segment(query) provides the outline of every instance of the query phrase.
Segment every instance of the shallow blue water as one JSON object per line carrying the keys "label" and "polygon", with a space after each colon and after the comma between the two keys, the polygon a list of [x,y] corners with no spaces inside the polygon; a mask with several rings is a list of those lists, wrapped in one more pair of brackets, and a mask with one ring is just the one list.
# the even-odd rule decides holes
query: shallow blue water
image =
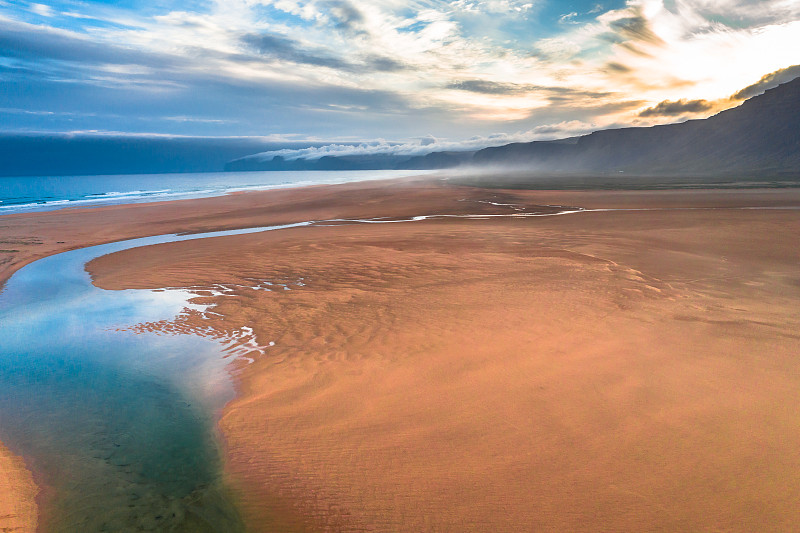
{"label": "shallow blue water", "polygon": [[119,329],[141,323],[173,318],[189,305],[186,292],[137,290],[107,291],[93,286],[84,268],[86,261],[115,251],[164,242],[278,229],[273,227],[184,236],[170,235],[131,240],[67,252],[36,261],[14,274],[0,295],[0,440],[25,457],[44,485],[53,487],[53,499],[43,520],[46,531],[241,531],[242,523],[221,478],[219,452],[214,436],[213,415],[233,394],[219,342],[189,335],[137,334]]}
{"label": "shallow blue water", "polygon": [[424,173],[423,171],[387,171],[306,171],[284,172],[235,172],[89,176],[21,177],[0,177],[0,214],[48,210],[70,207],[146,202],[215,196],[237,191],[281,188],[321,184],[331,184],[378,179],[388,179]]}

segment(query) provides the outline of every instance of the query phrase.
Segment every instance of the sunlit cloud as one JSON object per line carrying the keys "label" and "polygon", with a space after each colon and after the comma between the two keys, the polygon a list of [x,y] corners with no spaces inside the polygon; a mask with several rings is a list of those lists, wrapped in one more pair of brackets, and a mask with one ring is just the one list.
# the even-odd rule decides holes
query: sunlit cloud
{"label": "sunlit cloud", "polygon": [[[532,132],[558,124],[581,124],[593,129],[630,124],[653,124],[704,116],[738,104],[743,97],[799,73],[789,68],[800,63],[800,3],[795,0],[614,0],[610,2],[577,2],[562,10],[554,0],[369,0],[218,0],[120,6],[59,0],[48,3],[0,3],[0,69],[8,108],[38,110],[55,108],[85,117],[79,127],[126,129],[125,116],[132,130],[146,117],[151,125],[161,117],[180,117],[186,120],[160,120],[165,133],[188,133],[193,126],[203,134],[236,135],[298,135],[317,138],[408,139],[431,132],[439,139],[487,138],[495,132]],[[120,118],[113,124],[91,123],[90,112],[99,105],[114,107]],[[8,124],[34,126],[15,113]],[[71,125],[53,117],[50,128],[57,130]],[[553,137],[569,132],[552,130]]]}

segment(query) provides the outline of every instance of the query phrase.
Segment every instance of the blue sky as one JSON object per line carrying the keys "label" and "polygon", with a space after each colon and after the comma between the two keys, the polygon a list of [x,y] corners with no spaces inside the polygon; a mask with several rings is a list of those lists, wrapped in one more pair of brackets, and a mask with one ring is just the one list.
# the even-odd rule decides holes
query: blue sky
{"label": "blue sky", "polygon": [[607,127],[654,124],[705,116],[739,103],[730,96],[773,72],[772,84],[797,73],[787,68],[800,63],[800,0],[622,0],[557,2],[553,0],[312,0],[72,1],[35,2],[0,0],[0,132],[117,132],[143,134],[217,136],[260,136],[275,140],[320,140],[343,141],[385,139],[445,148],[568,136]]}

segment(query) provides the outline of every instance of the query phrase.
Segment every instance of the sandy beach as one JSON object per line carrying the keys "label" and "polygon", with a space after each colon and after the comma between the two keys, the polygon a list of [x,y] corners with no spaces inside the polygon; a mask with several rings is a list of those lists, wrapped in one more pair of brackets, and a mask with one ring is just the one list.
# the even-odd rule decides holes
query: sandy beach
{"label": "sandy beach", "polygon": [[[67,249],[145,235],[219,230],[311,220],[401,218],[426,215],[484,215],[377,224],[348,222],[153,246],[107,255],[88,264],[96,285],[107,289],[193,287],[199,302],[216,304],[217,319],[185,314],[172,323],[139,325],[147,329],[190,332],[206,325],[221,333],[250,326],[265,352],[232,363],[238,395],[222,412],[219,425],[226,452],[226,470],[240,498],[249,529],[263,531],[790,531],[800,519],[800,411],[796,402],[800,383],[800,277],[800,209],[800,189],[602,192],[488,190],[407,180],[238,194],[220,198],[5,216],[0,221],[2,251],[0,280],[35,258]],[[555,216],[515,217],[485,215],[553,214],[568,208],[577,206],[591,211]],[[215,296],[202,290],[220,284],[238,287],[229,295]],[[282,290],[254,290],[268,281]]]}

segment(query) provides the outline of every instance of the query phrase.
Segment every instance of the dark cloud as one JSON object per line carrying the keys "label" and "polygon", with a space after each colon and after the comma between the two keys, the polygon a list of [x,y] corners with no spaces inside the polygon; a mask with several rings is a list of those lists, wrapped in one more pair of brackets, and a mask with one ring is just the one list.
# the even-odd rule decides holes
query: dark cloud
{"label": "dark cloud", "polygon": [[368,58],[367,57],[365,64],[372,70],[382,72],[395,72],[405,70],[408,68],[404,63],[388,57],[380,56],[373,56]]}
{"label": "dark cloud", "polygon": [[794,65],[771,73],[764,76],[758,82],[743,89],[731,96],[731,100],[743,100],[762,93],[767,90],[792,80],[800,76],[800,65]]}
{"label": "dark cloud", "polygon": [[630,40],[646,42],[652,44],[663,45],[664,41],[653,32],[646,18],[640,15],[624,18],[611,22],[610,27],[617,33],[623,37]]}
{"label": "dark cloud", "polygon": [[481,94],[504,95],[508,95],[525,93],[534,91],[540,89],[540,87],[531,85],[509,83],[495,82],[487,80],[464,80],[449,84],[445,88],[454,89]]}
{"label": "dark cloud", "polygon": [[[358,62],[347,61],[329,54],[326,50],[307,48],[297,41],[283,36],[272,34],[248,34],[240,38],[241,42],[249,49],[254,51],[261,56],[265,56],[273,59],[307,65],[325,67],[348,72],[360,73],[373,72],[394,72],[408,69],[405,64],[390,57],[373,55],[369,56]],[[243,60],[247,57],[239,56],[230,56],[229,59],[235,60]]]}
{"label": "dark cloud", "polygon": [[96,43],[61,32],[49,30],[32,25],[0,22],[0,56],[30,61],[50,60],[92,64],[141,65],[164,67],[169,66],[173,63],[167,56],[155,55],[113,45]]}
{"label": "dark cloud", "polygon": [[346,0],[331,0],[323,4],[327,9],[329,14],[333,20],[335,28],[349,34],[363,34],[367,33],[364,28],[364,16],[353,4]]}
{"label": "dark cloud", "polygon": [[612,21],[609,25],[612,31],[603,35],[602,38],[610,42],[618,44],[629,42],[641,42],[660,46],[665,44],[663,40],[651,29],[649,21],[643,16],[640,7],[629,8],[630,16]]}
{"label": "dark cloud", "polygon": [[632,69],[620,63],[616,62],[609,62],[604,66],[609,70],[620,73],[627,73],[632,71]]}
{"label": "dark cloud", "polygon": [[586,91],[580,91],[565,87],[553,87],[528,84],[522,84],[498,82],[487,80],[462,80],[447,85],[446,88],[466,91],[480,94],[503,95],[514,95],[531,93],[536,92],[552,93],[551,100],[559,100],[572,99],[576,97],[596,98],[608,96],[611,93]]}
{"label": "dark cloud", "polygon": [[282,36],[261,34],[244,35],[241,40],[244,44],[262,55],[271,57],[275,59],[290,61],[295,63],[326,67],[343,70],[352,68],[350,63],[329,55],[322,51],[304,49],[298,42]]}
{"label": "dark cloud", "polygon": [[671,101],[665,100],[653,107],[648,108],[638,114],[641,117],[664,116],[676,116],[688,113],[696,113],[708,110],[712,108],[712,103],[705,100],[686,100],[682,99],[677,101]]}

